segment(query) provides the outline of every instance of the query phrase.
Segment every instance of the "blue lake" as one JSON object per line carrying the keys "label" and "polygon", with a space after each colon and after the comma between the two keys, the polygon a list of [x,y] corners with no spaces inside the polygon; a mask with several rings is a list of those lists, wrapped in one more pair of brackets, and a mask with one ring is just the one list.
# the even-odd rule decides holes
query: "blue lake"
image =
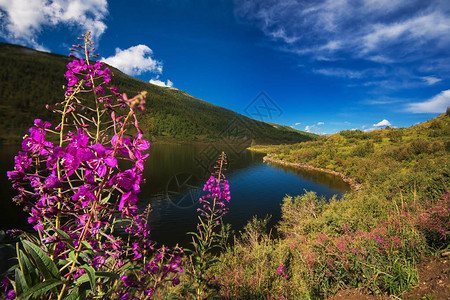
{"label": "blue lake", "polygon": [[[225,216],[224,221],[231,224],[233,230],[237,232],[255,215],[261,217],[272,215],[270,226],[274,226],[280,218],[282,200],[287,195],[295,196],[305,191],[315,191],[320,195],[330,198],[335,194],[339,197],[351,189],[349,185],[338,178],[331,175],[313,171],[300,170],[292,167],[270,165],[262,162],[264,154],[252,152],[235,145],[190,145],[156,144],[151,146],[150,156],[146,163],[144,173],[146,183],[142,185],[142,191],[139,197],[139,205],[143,210],[149,203],[152,209],[149,218],[152,234],[152,238],[160,244],[171,246],[178,242],[184,246],[190,241],[185,232],[196,231],[198,200],[202,194],[201,188],[208,177],[216,158],[223,150],[227,153],[229,160],[229,167],[225,174],[230,183],[231,199],[229,204],[230,212]],[[9,229],[15,227],[27,227],[26,215],[10,200],[15,194],[6,176],[6,171],[12,169],[14,157],[19,147],[1,146],[0,151],[2,158],[0,164],[0,173],[4,174],[0,179],[0,186],[3,196],[0,202],[0,209],[2,213],[0,220],[0,229]]]}

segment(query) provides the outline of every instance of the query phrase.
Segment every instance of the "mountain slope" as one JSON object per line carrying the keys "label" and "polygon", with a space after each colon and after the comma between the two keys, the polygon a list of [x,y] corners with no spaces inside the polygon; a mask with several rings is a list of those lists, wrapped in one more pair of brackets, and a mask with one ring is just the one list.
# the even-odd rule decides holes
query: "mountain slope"
{"label": "mountain slope", "polygon": [[[160,87],[131,77],[112,67],[114,75],[112,82],[120,91],[132,96],[143,90],[148,92],[146,114],[140,117],[141,126],[147,136],[155,140],[200,141],[219,141],[225,138],[237,138],[249,141],[254,140],[259,143],[288,143],[305,141],[316,139],[316,135],[291,129],[285,126],[270,124],[254,120],[229,110],[196,98],[182,91],[171,88]],[[66,65],[71,59],[65,56],[37,51],[22,46],[0,43],[0,110],[0,143],[11,142],[16,142],[25,134],[33,119],[38,118],[58,122],[58,117],[45,109],[46,104],[51,104],[61,101],[64,94],[62,87],[66,82],[64,76]]]}

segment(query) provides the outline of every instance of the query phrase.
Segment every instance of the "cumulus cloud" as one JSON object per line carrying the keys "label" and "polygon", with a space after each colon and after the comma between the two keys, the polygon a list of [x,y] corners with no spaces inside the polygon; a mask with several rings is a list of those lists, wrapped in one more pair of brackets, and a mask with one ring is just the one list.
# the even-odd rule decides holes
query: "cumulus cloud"
{"label": "cumulus cloud", "polygon": [[378,124],[374,124],[371,126],[376,127],[391,126],[391,124],[388,120],[384,119],[383,120],[377,123]]}
{"label": "cumulus cloud", "polygon": [[157,77],[150,80],[149,82],[152,84],[164,87],[173,87],[173,82],[169,80],[166,81],[166,82],[159,80],[159,76],[157,76]]}
{"label": "cumulus cloud", "polygon": [[450,89],[444,91],[433,97],[425,101],[416,103],[410,103],[405,110],[414,113],[441,113],[445,112],[450,105]]}
{"label": "cumulus cloud", "polygon": [[[249,0],[235,0],[235,14],[238,19],[250,22],[255,25],[274,41],[281,43],[281,49],[302,55],[307,55],[315,59],[336,60],[350,56],[357,59],[364,59],[380,63],[409,62],[423,58],[431,58],[447,50],[450,44],[450,7],[447,1],[399,0],[363,0],[359,1],[339,0],[298,1],[292,0],[263,0],[259,1]],[[347,76],[359,76],[358,73],[344,75]],[[336,73],[340,76],[344,76],[338,69]]]}
{"label": "cumulus cloud", "polygon": [[107,27],[105,23],[105,19],[108,14],[108,9],[107,0],[23,0],[0,0],[0,36],[11,42],[17,43],[21,43],[36,47],[40,46],[37,40],[37,35],[47,27],[62,25],[77,29],[81,32],[85,32],[90,29],[95,40],[103,34]]}
{"label": "cumulus cloud", "polygon": [[123,72],[129,75],[139,75],[146,72],[150,72],[159,74],[162,73],[163,63],[157,60],[152,57],[153,52],[148,46],[144,45],[137,45],[123,50],[119,48],[116,48],[115,55],[107,58],[102,58],[102,61],[115,67],[119,69]]}
{"label": "cumulus cloud", "polygon": [[324,122],[318,122],[317,125],[320,125],[318,126],[323,125],[324,125]]}
{"label": "cumulus cloud", "polygon": [[298,122],[293,125],[296,126],[303,124],[299,122]]}

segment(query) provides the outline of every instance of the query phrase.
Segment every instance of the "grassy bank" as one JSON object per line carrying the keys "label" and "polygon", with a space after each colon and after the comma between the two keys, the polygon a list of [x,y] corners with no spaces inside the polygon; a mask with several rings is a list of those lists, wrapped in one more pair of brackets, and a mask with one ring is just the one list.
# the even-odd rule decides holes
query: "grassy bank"
{"label": "grassy bank", "polygon": [[266,230],[265,220],[252,220],[239,238],[235,238],[234,245],[226,248],[214,270],[216,281],[222,285],[220,292],[223,296],[250,299],[287,299],[324,298],[346,288],[361,288],[368,293],[400,295],[418,282],[416,265],[424,255],[434,255],[449,248],[450,212],[449,182],[450,138],[450,117],[444,114],[436,118],[410,128],[389,128],[366,133],[359,131],[346,131],[315,141],[292,145],[254,146],[252,150],[268,153],[272,159],[294,164],[302,163],[315,167],[339,172],[361,183],[364,188],[346,194],[344,198],[325,201],[312,192],[285,197],[282,206],[282,221],[277,226],[283,237],[274,241]]}

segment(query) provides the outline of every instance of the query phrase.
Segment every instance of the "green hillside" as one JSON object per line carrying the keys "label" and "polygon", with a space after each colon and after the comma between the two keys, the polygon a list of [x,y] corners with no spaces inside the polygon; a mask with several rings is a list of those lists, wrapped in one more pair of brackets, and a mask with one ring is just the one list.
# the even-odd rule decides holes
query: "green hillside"
{"label": "green hillside", "polygon": [[[125,74],[112,67],[114,75],[112,83],[122,91],[132,96],[143,90],[148,92],[146,114],[140,117],[141,125],[147,136],[157,141],[197,141],[208,142],[239,138],[249,142],[253,140],[259,143],[289,143],[313,140],[317,135],[295,130],[289,127],[257,121],[229,110],[196,98],[184,92],[173,88],[161,87],[136,79]],[[64,94],[62,86],[66,83],[64,76],[70,58],[65,56],[42,52],[15,45],[0,43],[0,143],[13,143],[19,141],[35,118],[40,118],[56,122],[55,115],[45,109],[46,104],[52,104],[60,101]]]}
{"label": "green hillside", "polygon": [[[345,299],[365,298],[362,293],[377,295],[397,295],[404,299],[420,299],[409,295],[406,291],[420,284],[413,295],[419,294],[421,299],[441,299],[438,288],[424,289],[425,283],[417,271],[419,263],[427,263],[426,255],[438,261],[441,254],[450,251],[450,109],[444,114],[420,124],[407,128],[386,128],[369,132],[347,130],[315,141],[288,145],[257,145],[250,149],[266,153],[268,163],[292,165],[301,168],[317,168],[327,172],[338,172],[361,183],[362,187],[345,194],[342,199],[323,199],[310,190],[303,194],[286,196],[281,207],[282,217],[277,227],[281,239],[271,239],[265,228],[267,221],[254,219],[248,224],[242,237],[219,258],[222,264],[217,267],[215,275],[221,278],[225,291],[237,298],[244,299],[282,298],[287,299],[324,299],[344,290],[343,294],[356,289],[360,294]],[[233,273],[228,270],[240,270]]]}

